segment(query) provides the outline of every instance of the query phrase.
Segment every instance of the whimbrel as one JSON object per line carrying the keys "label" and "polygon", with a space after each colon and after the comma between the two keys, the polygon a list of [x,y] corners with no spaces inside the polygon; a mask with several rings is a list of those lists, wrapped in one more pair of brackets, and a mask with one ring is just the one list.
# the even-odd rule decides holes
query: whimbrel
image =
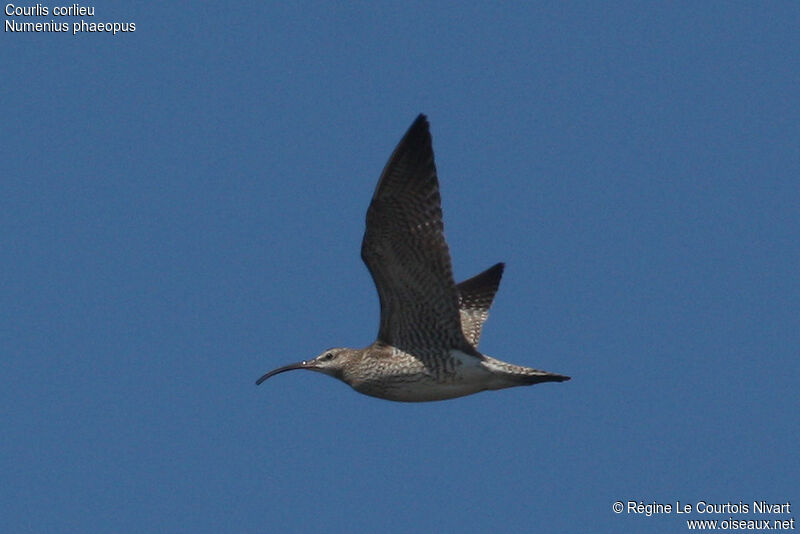
{"label": "whimbrel", "polygon": [[413,402],[449,399],[484,391],[545,382],[570,380],[567,376],[507,363],[483,354],[476,348],[505,265],[499,263],[480,274],[459,284],[454,283],[449,252],[444,236],[440,195],[428,120],[420,114],[396,147],[382,173],[367,212],[361,255],[374,280],[380,300],[380,323],[377,341],[362,349],[331,348],[314,358],[274,369],[257,380],[258,385],[274,375],[290,370],[303,369],[324,373],[341,380],[363,394],[395,401]]}

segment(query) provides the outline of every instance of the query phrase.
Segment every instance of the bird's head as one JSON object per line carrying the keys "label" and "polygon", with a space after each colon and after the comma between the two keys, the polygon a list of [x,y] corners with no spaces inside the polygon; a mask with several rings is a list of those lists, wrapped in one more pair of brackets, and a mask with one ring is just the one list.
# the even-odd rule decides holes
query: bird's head
{"label": "bird's head", "polygon": [[270,377],[283,372],[299,369],[305,369],[320,372],[341,379],[346,366],[353,360],[354,356],[357,352],[352,349],[344,348],[333,348],[325,351],[313,359],[290,364],[273,370],[265,374],[255,382],[259,385]]}

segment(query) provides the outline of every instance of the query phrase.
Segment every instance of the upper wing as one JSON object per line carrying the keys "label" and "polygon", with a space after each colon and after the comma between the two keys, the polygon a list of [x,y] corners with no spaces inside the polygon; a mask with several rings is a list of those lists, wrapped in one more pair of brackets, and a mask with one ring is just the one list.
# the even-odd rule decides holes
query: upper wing
{"label": "upper wing", "polygon": [[504,269],[504,263],[500,263],[473,277],[458,284],[460,314],[462,330],[467,340],[477,349],[483,324],[488,317],[488,312],[498,288]]}
{"label": "upper wing", "polygon": [[424,115],[419,115],[394,151],[382,173],[367,212],[365,233],[362,244],[362,258],[371,273],[379,295],[381,308],[378,340],[425,357],[424,353],[438,353],[451,348],[473,350],[462,332],[459,308],[459,296],[453,278],[448,247],[444,239],[440,195],[428,122]]}

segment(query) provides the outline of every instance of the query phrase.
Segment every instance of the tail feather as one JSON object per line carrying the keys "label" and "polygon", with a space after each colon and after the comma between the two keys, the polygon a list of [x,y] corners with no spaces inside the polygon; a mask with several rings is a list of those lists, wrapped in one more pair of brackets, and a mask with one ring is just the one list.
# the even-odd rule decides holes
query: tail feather
{"label": "tail feather", "polygon": [[546,382],[562,382],[570,380],[570,376],[563,375],[542,371],[538,372],[542,374],[533,374],[517,375],[521,384],[527,385],[531,385]]}
{"label": "tail feather", "polygon": [[563,375],[532,368],[520,366],[501,361],[491,357],[485,356],[484,364],[495,374],[502,375],[504,379],[519,385],[530,385],[545,382],[563,382],[571,379],[570,376]]}

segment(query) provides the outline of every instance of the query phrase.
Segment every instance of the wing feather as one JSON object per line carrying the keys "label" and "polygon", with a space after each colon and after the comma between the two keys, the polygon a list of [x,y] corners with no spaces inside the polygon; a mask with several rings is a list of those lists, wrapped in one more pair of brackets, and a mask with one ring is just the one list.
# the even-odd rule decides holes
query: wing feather
{"label": "wing feather", "polygon": [[394,151],[382,173],[367,212],[365,233],[362,244],[362,258],[371,273],[379,295],[381,308],[378,341],[417,354],[422,352],[439,353],[451,347],[475,351],[462,333],[459,305],[459,293],[454,283],[448,246],[444,238],[440,194],[428,121],[421,114],[411,126]]}

